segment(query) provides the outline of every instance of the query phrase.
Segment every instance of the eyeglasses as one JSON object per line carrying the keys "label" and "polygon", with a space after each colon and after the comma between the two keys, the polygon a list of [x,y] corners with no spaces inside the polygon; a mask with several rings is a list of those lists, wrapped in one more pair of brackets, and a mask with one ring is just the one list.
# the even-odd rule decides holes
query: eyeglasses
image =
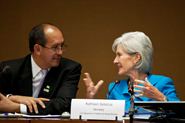
{"label": "eyeglasses", "polygon": [[56,53],[59,53],[60,50],[64,51],[69,47],[67,45],[63,44],[59,47],[58,46],[52,47],[50,48],[45,46],[41,44],[38,44],[45,48],[51,49],[52,50]]}

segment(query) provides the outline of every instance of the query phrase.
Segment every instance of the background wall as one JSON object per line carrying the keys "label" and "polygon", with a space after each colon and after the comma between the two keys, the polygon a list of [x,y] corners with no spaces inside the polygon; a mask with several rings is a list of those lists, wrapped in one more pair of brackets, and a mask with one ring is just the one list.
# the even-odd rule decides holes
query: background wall
{"label": "background wall", "polygon": [[131,31],[141,31],[148,35],[153,43],[154,53],[153,69],[150,73],[168,76],[173,80],[180,99],[185,101],[185,92],[184,94],[185,83],[184,79],[185,73],[185,63],[184,65],[185,57],[184,55],[185,51],[185,36],[184,32],[185,26],[185,0],[0,0],[0,62],[7,60],[20,58],[25,56],[29,53],[28,44],[28,35],[30,30],[36,25],[40,23],[47,22],[53,23],[59,27],[63,33],[66,43],[70,47],[65,51],[63,56],[81,63],[83,67],[78,91],[77,98],[86,98],[86,88],[82,79],[84,78],[84,72],[89,72],[95,84],[102,78],[105,82],[98,92],[95,98],[105,99],[109,83],[114,81],[117,78],[123,79],[128,77],[126,76],[118,76],[117,73],[118,72],[117,68],[113,63],[115,55],[111,48],[113,41],[124,33]]}

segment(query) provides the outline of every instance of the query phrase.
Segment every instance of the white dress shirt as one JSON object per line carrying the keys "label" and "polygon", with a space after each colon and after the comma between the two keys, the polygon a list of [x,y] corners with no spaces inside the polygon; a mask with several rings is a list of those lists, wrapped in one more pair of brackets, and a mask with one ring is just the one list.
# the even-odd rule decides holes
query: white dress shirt
{"label": "white dress shirt", "polygon": [[[33,91],[32,97],[33,97],[37,98],[38,96],[43,83],[44,82],[40,80],[42,80],[43,73],[41,68],[37,65],[33,59],[32,55],[31,54],[31,59],[32,73],[32,83],[33,81],[32,85],[33,83],[32,88],[33,86],[32,90],[33,89],[32,93]],[[25,104],[21,104],[20,109],[21,113],[25,114],[26,112],[27,114],[27,108]],[[48,71],[51,69],[49,68],[47,71]]]}

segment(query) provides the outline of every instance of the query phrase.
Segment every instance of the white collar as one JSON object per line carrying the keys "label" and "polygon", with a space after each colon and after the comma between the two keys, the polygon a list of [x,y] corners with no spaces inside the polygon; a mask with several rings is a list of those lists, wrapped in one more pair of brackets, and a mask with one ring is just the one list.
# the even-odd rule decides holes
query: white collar
{"label": "white collar", "polygon": [[[35,62],[31,54],[31,58],[32,72],[32,76],[34,79],[41,70],[42,70]],[[48,72],[49,72],[51,68],[48,68]]]}
{"label": "white collar", "polygon": [[31,58],[32,72],[32,76],[34,79],[36,75],[40,72],[41,68],[37,65],[33,59],[32,55],[31,54]]}

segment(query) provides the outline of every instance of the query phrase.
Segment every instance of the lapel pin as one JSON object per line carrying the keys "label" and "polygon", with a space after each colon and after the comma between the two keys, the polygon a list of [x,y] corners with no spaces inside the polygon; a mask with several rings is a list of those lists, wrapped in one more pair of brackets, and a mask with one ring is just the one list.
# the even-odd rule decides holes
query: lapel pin
{"label": "lapel pin", "polygon": [[46,88],[43,89],[44,92],[49,92],[50,86],[48,85],[47,84]]}
{"label": "lapel pin", "polygon": [[48,89],[50,89],[50,86],[48,85],[45,87]]}

